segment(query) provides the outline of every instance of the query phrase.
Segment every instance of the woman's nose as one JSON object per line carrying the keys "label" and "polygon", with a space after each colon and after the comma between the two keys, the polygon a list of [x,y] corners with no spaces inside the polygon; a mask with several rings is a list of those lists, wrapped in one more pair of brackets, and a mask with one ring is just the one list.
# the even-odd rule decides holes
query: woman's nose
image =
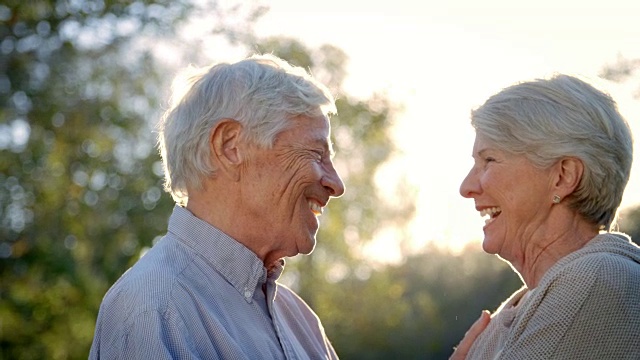
{"label": "woman's nose", "polygon": [[468,198],[472,198],[474,194],[478,194],[481,190],[479,181],[478,181],[476,172],[473,167],[463,180],[460,186],[459,191],[462,197]]}

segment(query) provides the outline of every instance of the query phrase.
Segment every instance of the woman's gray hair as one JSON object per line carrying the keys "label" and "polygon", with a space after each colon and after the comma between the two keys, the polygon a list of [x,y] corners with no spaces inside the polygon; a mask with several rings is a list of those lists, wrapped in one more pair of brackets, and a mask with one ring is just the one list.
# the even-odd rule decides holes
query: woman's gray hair
{"label": "woman's gray hair", "polygon": [[[212,130],[221,119],[233,119],[244,125],[243,139],[266,148],[271,147],[277,135],[287,128],[297,116],[324,116],[328,119],[329,115],[336,112],[335,101],[328,89],[301,67],[295,67],[274,55],[256,55],[235,63],[222,63],[200,69],[188,68],[185,75],[178,76],[172,87],[173,94],[170,108],[165,112],[158,125],[158,147],[163,160],[165,176],[165,190],[169,192],[177,203],[184,205],[188,198],[188,188],[198,189],[202,187],[202,180],[214,174],[216,170],[210,159],[210,136]],[[180,82],[186,82],[185,86],[179,87]]]}
{"label": "woman's gray hair", "polygon": [[507,152],[524,155],[538,167],[545,169],[564,157],[576,157],[584,163],[583,176],[577,188],[565,201],[586,220],[596,225],[602,230],[611,231],[629,178],[633,155],[633,141],[629,125],[618,111],[616,103],[610,96],[578,78],[566,75],[557,75],[549,79],[539,79],[513,85],[492,96],[481,106],[471,113],[471,122],[477,133],[488,139],[493,145]]}

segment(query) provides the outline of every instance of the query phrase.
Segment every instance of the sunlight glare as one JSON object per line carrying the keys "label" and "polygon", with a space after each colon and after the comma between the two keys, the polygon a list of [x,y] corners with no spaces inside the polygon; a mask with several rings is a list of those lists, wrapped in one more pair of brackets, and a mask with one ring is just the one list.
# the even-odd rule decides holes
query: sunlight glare
{"label": "sunlight glare", "polygon": [[[321,9],[310,10],[305,3],[291,0],[277,0],[270,4],[271,9],[255,28],[263,36],[280,35],[297,37],[311,47],[327,43],[343,48],[349,57],[348,74],[343,87],[351,96],[365,98],[377,93],[386,95],[393,103],[401,105],[405,110],[395,115],[394,140],[401,153],[381,169],[382,184],[392,184],[404,177],[417,191],[417,211],[410,226],[411,244],[405,244],[398,230],[384,228],[365,250],[365,254],[382,261],[395,262],[410,252],[432,244],[458,253],[468,244],[481,246],[483,220],[474,209],[473,201],[459,196],[458,187],[469,169],[474,135],[469,122],[469,113],[491,95],[516,82],[550,75],[556,71],[596,78],[601,69],[621,55],[626,58],[640,58],[640,49],[637,45],[640,32],[635,16],[640,8],[640,3],[628,0],[615,0],[602,4],[569,1],[561,3],[543,0],[525,5],[504,0],[491,0],[480,3],[467,0],[435,3],[406,1],[368,4],[364,7],[335,0],[327,0]],[[617,84],[621,92],[613,94],[636,135],[640,133],[639,102],[630,95],[638,91]],[[622,206],[640,204],[640,167],[636,160]]]}

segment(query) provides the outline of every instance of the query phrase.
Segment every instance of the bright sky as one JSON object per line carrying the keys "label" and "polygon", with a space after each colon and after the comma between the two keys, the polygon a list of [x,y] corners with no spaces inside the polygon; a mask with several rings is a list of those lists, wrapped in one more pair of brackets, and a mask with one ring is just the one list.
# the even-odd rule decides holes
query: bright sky
{"label": "bright sky", "polygon": [[[469,111],[495,92],[515,82],[560,72],[570,73],[591,79],[614,96],[636,135],[640,140],[640,101],[632,101],[632,94],[638,87],[601,83],[597,75],[604,65],[615,62],[619,54],[626,58],[640,58],[640,0],[579,1],[538,0],[525,7],[512,0],[420,1],[410,0],[362,1],[327,0],[317,3],[295,0],[272,0],[269,4],[271,9],[258,23],[256,29],[261,36],[280,35],[298,38],[310,46],[332,44],[344,50],[350,59],[345,89],[352,95],[366,97],[375,92],[386,94],[406,110],[397,116],[396,142],[404,154],[384,169],[381,178],[386,182],[405,175],[419,190],[417,214],[412,226],[415,249],[431,242],[456,250],[470,241],[480,243],[483,221],[474,209],[473,201],[461,197],[457,190],[471,163],[471,150],[474,134],[469,124]],[[399,258],[397,235],[389,231],[381,233],[368,250],[372,254],[383,254],[389,259]],[[638,160],[632,171],[632,176],[623,201],[623,207],[640,204],[640,165]],[[640,152],[636,145],[636,159],[640,159]]]}

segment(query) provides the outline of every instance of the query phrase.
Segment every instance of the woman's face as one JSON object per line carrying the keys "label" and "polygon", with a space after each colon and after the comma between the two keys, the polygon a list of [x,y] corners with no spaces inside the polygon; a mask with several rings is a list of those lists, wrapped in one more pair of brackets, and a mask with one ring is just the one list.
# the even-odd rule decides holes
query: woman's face
{"label": "woman's face", "polygon": [[476,135],[473,151],[474,164],[459,188],[463,197],[474,199],[476,208],[487,219],[483,228],[484,234],[483,248],[486,252],[499,255],[507,260],[512,261],[523,257],[526,246],[531,245],[543,236],[548,224],[553,195],[552,191],[553,179],[552,169],[541,169],[534,166],[526,157],[509,153],[498,149],[480,135]]}

